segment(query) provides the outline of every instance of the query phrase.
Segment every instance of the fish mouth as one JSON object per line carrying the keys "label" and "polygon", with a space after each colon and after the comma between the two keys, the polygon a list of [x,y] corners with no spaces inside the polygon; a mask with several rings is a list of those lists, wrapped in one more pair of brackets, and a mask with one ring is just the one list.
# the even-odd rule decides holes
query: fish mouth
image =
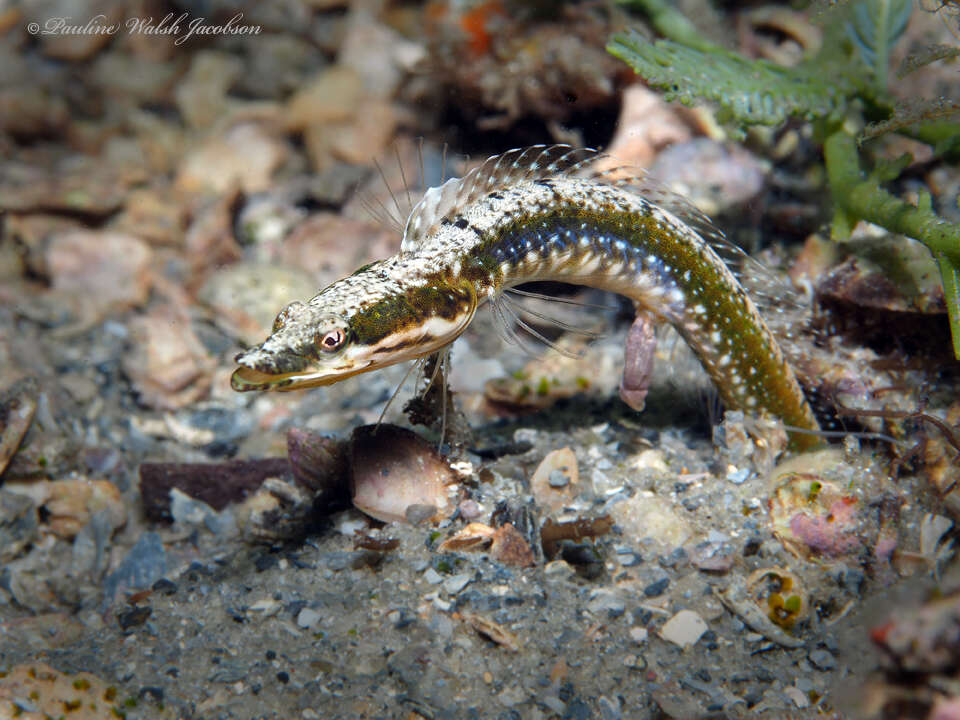
{"label": "fish mouth", "polygon": [[367,367],[362,364],[343,367],[320,367],[302,357],[275,356],[257,348],[237,356],[236,361],[240,366],[233,373],[230,380],[231,388],[238,392],[261,391],[289,391],[333,384],[346,378],[365,371]]}
{"label": "fish mouth", "polygon": [[233,390],[241,392],[264,390],[290,390],[299,388],[316,376],[319,371],[306,358],[290,354],[276,355],[265,350],[260,345],[236,356],[235,360],[240,366],[232,374],[230,383]]}

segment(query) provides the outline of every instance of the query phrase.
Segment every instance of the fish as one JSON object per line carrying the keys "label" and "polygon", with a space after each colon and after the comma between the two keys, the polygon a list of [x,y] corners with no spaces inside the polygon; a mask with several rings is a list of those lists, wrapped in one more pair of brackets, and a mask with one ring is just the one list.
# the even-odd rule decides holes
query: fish
{"label": "fish", "polygon": [[352,376],[430,355],[449,346],[470,324],[480,307],[489,302],[495,311],[505,292],[530,281],[559,281],[612,291],[630,298],[641,315],[673,326],[694,352],[728,408],[779,418],[791,430],[791,446],[801,450],[819,444],[817,420],[777,339],[723,256],[733,247],[703,214],[677,196],[656,187],[637,172],[610,166],[600,151],[560,145],[537,145],[496,154],[466,174],[427,190],[406,220],[399,254],[367,265],[324,289],[307,302],[294,301],[279,311],[268,339],[238,355],[230,386],[237,391],[287,391],[335,383]]}

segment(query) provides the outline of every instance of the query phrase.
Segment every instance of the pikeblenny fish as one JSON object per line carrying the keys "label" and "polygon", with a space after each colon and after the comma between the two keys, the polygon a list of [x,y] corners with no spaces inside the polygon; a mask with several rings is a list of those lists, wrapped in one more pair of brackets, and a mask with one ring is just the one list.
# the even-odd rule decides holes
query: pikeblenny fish
{"label": "pikeblenny fish", "polygon": [[399,255],[366,265],[326,288],[306,303],[293,302],[280,311],[267,340],[239,355],[231,383],[234,390],[291,390],[334,383],[351,376],[432,354],[453,342],[468,326],[482,303],[495,302],[511,287],[533,281],[553,280],[610,290],[632,299],[640,316],[671,323],[695,352],[728,408],[768,414],[801,431],[792,433],[792,446],[802,449],[819,443],[817,421],[777,341],[739,281],[717,252],[725,241],[704,216],[669,194],[649,189],[638,174],[619,180],[615,171],[590,171],[602,156],[597,151],[560,146],[535,146],[492,156],[476,169],[428,190],[408,217]]}

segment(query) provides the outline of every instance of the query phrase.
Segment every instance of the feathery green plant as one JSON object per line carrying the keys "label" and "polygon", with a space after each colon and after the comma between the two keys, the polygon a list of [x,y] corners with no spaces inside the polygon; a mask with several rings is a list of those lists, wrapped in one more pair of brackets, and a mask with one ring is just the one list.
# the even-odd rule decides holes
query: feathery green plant
{"label": "feathery green plant", "polygon": [[[778,125],[795,116],[813,122],[823,143],[827,176],[835,206],[833,235],[842,239],[859,219],[924,242],[939,264],[956,358],[960,359],[960,225],[944,221],[933,212],[928,196],[914,207],[884,190],[880,183],[895,178],[904,166],[889,166],[864,175],[858,145],[887,132],[902,132],[932,145],[938,154],[956,154],[960,149],[960,124],[949,119],[960,112],[958,104],[943,100],[898,106],[888,94],[887,83],[891,50],[905,29],[912,9],[912,0],[856,0],[835,9],[843,21],[831,23],[821,52],[790,69],[762,60],[752,60],[706,41],[680,13],[663,0],[619,0],[645,11],[654,28],[667,38],[651,43],[635,30],[614,34],[606,49],[629,64],[650,85],[664,90],[667,98],[689,104],[706,100],[718,106],[718,118],[740,132],[750,125]],[[958,56],[954,49],[939,47],[913,58],[900,67],[902,73],[936,60]],[[856,136],[850,128],[862,125],[860,113],[873,121]]]}

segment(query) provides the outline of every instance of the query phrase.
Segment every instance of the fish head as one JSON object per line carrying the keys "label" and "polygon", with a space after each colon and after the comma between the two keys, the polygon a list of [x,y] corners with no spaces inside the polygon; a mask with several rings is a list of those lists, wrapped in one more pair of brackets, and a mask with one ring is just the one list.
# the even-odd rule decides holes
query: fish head
{"label": "fish head", "polygon": [[389,260],[365,266],[352,275],[329,286],[308,302],[292,302],[277,314],[271,334],[264,342],[238,355],[235,359],[240,366],[231,377],[231,387],[238,391],[269,390],[292,390],[335,383],[352,376],[428,355],[452,342],[464,331],[477,310],[477,294],[471,283],[451,283],[438,274],[421,274],[411,278],[398,277],[398,264]]}

